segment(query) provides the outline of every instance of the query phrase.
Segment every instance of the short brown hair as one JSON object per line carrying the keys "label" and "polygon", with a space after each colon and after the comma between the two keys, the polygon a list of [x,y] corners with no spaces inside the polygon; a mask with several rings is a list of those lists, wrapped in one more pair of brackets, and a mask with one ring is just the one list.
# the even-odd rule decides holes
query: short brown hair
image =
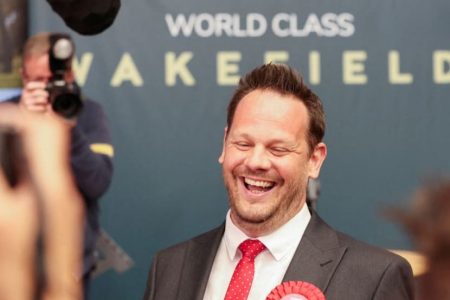
{"label": "short brown hair", "polygon": [[325,133],[325,116],[322,104],[320,98],[315,94],[304,84],[303,79],[299,73],[292,68],[286,65],[269,63],[256,68],[245,75],[240,80],[238,86],[234,93],[228,106],[227,125],[229,130],[232,125],[235,112],[239,103],[246,95],[255,90],[271,90],[279,93],[282,95],[291,95],[297,98],[304,103],[308,111],[309,119],[308,143],[311,152],[317,144],[322,141]]}

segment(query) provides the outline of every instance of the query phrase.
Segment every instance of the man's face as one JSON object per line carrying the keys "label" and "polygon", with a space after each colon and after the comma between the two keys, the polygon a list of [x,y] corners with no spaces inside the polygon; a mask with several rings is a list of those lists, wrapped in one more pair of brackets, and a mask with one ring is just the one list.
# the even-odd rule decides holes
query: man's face
{"label": "man's face", "polygon": [[[23,63],[22,76],[23,81],[24,85],[29,82],[36,81],[47,83],[50,79],[52,75],[49,64],[49,57],[48,53],[43,55],[38,55],[27,57]],[[67,70],[64,75],[67,82],[71,82],[75,79],[71,70]]]}
{"label": "man's face", "polygon": [[49,54],[37,56],[31,56],[25,59],[23,66],[22,73],[22,77],[25,84],[32,81],[38,81],[47,83],[51,76],[52,75],[49,66]]}
{"label": "man's face", "polygon": [[284,95],[268,90],[255,90],[244,97],[237,107],[232,125],[225,133],[223,151],[219,161],[223,166],[224,181],[228,191],[231,210],[231,217],[234,223],[249,235],[260,235],[270,233],[291,219],[304,205],[306,198],[306,189],[309,176],[314,178],[319,175],[320,167],[326,155],[326,145],[320,142],[310,154],[307,139],[307,135],[309,119],[307,110],[304,104],[292,96]]}

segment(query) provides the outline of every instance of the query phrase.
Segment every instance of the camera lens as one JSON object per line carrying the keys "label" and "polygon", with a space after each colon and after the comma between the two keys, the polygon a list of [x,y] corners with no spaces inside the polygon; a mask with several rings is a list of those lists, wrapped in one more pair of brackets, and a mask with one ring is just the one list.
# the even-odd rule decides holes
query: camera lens
{"label": "camera lens", "polygon": [[82,105],[79,95],[72,93],[61,93],[54,98],[52,103],[52,107],[55,112],[66,118],[71,118],[77,115],[81,109]]}

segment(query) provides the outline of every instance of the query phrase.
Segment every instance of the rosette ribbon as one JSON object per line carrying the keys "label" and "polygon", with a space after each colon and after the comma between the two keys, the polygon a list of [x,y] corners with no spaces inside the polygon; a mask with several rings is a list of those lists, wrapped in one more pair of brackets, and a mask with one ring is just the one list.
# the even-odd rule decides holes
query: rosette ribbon
{"label": "rosette ribbon", "polygon": [[274,288],[269,294],[265,300],[326,300],[325,296],[319,288],[312,284],[308,282],[300,281],[287,281],[289,282],[284,282]]}

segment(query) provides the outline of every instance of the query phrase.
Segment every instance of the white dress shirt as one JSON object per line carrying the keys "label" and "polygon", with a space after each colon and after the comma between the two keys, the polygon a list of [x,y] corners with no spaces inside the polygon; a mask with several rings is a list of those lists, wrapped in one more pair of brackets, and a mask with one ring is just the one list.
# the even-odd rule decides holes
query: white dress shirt
{"label": "white dress shirt", "polygon": [[[284,276],[298,246],[309,221],[311,216],[306,204],[305,204],[298,214],[281,227],[269,235],[257,237],[267,248],[257,256],[255,260],[255,271],[252,285],[249,293],[248,300],[257,300],[266,299],[267,296],[274,287],[281,283]],[[223,300],[233,273],[241,257],[241,253],[238,246],[249,237],[234,225],[230,217],[230,212],[229,210],[226,217],[225,232],[216,255],[203,299],[206,300]]]}

